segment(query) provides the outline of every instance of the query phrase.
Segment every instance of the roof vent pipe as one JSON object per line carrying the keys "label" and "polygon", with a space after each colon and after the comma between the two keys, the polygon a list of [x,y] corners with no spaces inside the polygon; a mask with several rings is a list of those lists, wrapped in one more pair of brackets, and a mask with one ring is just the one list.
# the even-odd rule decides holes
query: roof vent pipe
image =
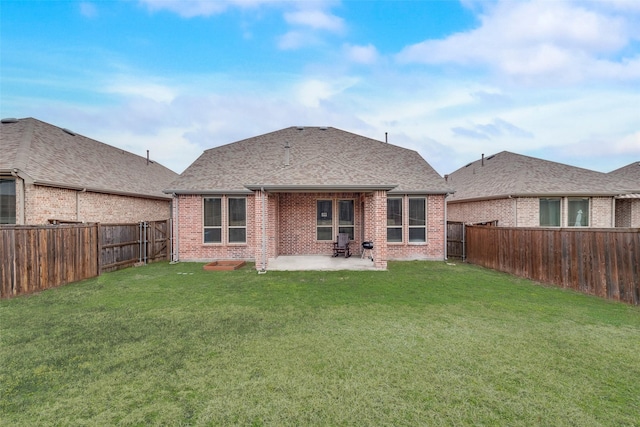
{"label": "roof vent pipe", "polygon": [[482,153],[481,166],[484,166],[484,153]]}
{"label": "roof vent pipe", "polygon": [[147,156],[147,160],[146,158],[147,162],[147,166],[149,165],[150,159],[149,154],[149,150],[146,150]]}
{"label": "roof vent pipe", "polygon": [[385,132],[385,143],[388,143],[388,132]]}

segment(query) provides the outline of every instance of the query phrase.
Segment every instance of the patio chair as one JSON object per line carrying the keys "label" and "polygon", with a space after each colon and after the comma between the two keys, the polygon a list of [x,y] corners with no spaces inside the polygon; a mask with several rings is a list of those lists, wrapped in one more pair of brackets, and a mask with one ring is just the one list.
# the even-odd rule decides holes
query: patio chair
{"label": "patio chair", "polygon": [[345,259],[346,258],[350,257],[349,241],[349,237],[348,233],[339,233],[333,247],[334,252],[333,256],[336,257],[340,254],[344,254]]}

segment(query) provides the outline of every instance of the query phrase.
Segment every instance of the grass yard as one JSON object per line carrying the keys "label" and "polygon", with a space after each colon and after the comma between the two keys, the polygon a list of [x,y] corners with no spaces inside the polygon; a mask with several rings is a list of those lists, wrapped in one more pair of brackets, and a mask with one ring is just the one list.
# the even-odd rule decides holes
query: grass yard
{"label": "grass yard", "polygon": [[209,425],[330,426],[466,426],[640,426],[640,308],[548,287],[470,265],[433,262],[390,263],[388,272],[271,272],[259,276],[251,266],[233,272],[204,272],[200,263],[160,264],[128,269],[34,295],[0,302],[0,424],[7,426],[159,425],[174,426]]}

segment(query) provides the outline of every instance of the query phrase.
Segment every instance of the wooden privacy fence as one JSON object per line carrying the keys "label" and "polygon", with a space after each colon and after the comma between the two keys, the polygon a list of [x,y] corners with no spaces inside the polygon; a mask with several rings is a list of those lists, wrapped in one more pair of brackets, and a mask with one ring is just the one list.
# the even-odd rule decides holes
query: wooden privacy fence
{"label": "wooden privacy fence", "polygon": [[552,284],[605,298],[622,301],[633,304],[640,304],[640,229],[554,229],[466,226],[466,253],[468,262],[542,282]]}
{"label": "wooden privacy fence", "polygon": [[98,263],[98,229],[96,225],[81,225],[41,226],[34,227],[26,226],[0,228],[1,271],[0,276],[0,297],[4,298],[33,292],[97,276],[99,272]]}
{"label": "wooden privacy fence", "polygon": [[447,258],[459,258],[464,260],[466,255],[465,252],[465,224],[462,222],[447,221]]}
{"label": "wooden privacy fence", "polygon": [[0,226],[0,299],[39,291],[96,276],[103,272],[110,271],[136,264],[169,259],[169,220],[129,224],[86,224],[31,226]]}
{"label": "wooden privacy fence", "polygon": [[144,222],[129,224],[100,224],[101,251],[100,262],[101,272],[112,271],[139,263],[145,263],[169,259],[169,220],[163,221]]}

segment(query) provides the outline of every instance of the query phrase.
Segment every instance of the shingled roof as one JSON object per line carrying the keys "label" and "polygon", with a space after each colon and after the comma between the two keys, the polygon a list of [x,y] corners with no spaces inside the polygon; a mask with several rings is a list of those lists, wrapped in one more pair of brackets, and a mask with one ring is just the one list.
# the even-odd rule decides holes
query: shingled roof
{"label": "shingled roof", "polygon": [[615,196],[635,190],[621,184],[619,180],[608,174],[504,151],[473,162],[448,175],[448,184],[454,187],[457,193],[448,198],[448,202],[514,197],[562,196]]}
{"label": "shingled roof", "polygon": [[621,195],[617,198],[627,198],[640,199],[640,162],[636,161],[628,165],[615,170],[608,173],[608,175],[613,177],[618,180],[623,188],[627,188],[631,192]]}
{"label": "shingled roof", "polygon": [[378,189],[398,193],[444,194],[452,191],[441,177],[417,152],[331,127],[291,127],[207,150],[175,180],[165,192],[183,194],[245,193],[262,188],[272,191],[361,191]]}
{"label": "shingled roof", "polygon": [[42,185],[140,197],[166,199],[171,197],[161,191],[179,175],[156,162],[148,162],[145,158],[41,121],[33,118],[5,119],[0,124],[0,174],[16,173],[27,182]]}
{"label": "shingled roof", "polygon": [[628,165],[615,170],[608,173],[610,176],[624,180],[631,188],[635,188],[637,190],[640,186],[640,161],[636,161]]}

